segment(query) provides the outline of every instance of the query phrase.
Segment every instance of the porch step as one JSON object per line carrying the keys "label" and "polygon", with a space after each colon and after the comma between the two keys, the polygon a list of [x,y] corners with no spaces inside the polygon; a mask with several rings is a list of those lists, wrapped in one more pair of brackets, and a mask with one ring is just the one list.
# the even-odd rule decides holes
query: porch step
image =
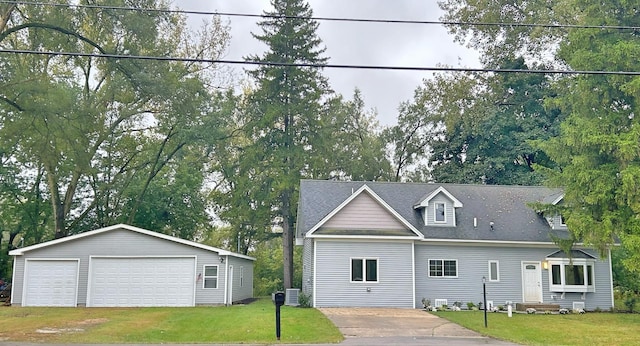
{"label": "porch step", "polygon": [[524,312],[525,310],[529,308],[533,308],[537,311],[559,311],[560,307],[560,305],[556,304],[534,303],[516,303],[516,311],[520,311]]}

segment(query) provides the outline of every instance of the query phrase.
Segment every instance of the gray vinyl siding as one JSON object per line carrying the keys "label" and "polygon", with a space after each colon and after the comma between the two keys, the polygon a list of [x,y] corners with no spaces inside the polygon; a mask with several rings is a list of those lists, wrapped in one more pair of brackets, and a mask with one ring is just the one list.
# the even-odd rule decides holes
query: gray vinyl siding
{"label": "gray vinyl siding", "polygon": [[[33,250],[19,256],[15,256],[15,269],[14,274],[12,304],[19,305],[22,301],[25,259],[32,258],[52,259],[59,258],[70,258],[79,259],[78,292],[78,306],[84,306],[87,301],[87,293],[89,262],[90,256],[157,257],[177,256],[196,257],[196,275],[203,272],[203,265],[219,265],[218,289],[203,289],[202,278],[195,283],[195,304],[222,304],[224,300],[224,291],[226,274],[225,270],[226,266],[220,262],[218,254],[213,252],[126,230],[117,229],[112,231],[97,234]],[[245,273],[245,278],[249,276]]]}
{"label": "gray vinyl siding", "polygon": [[[327,241],[315,239],[315,307],[385,307],[410,308],[414,306],[413,299],[412,242],[379,242],[362,240],[356,241]],[[378,260],[378,282],[367,283],[363,282],[351,282],[351,258],[370,258]]]}
{"label": "gray vinyl siding", "polygon": [[312,295],[313,285],[313,240],[309,238],[305,238],[303,245],[303,257],[302,280],[302,292],[308,295]]}
{"label": "gray vinyl siding", "polygon": [[321,226],[325,228],[352,229],[405,229],[406,227],[400,222],[386,209],[381,205],[367,193],[361,193],[342,209]]}
{"label": "gray vinyl siding", "polygon": [[[232,298],[234,302],[244,300],[253,297],[253,261],[234,257],[229,257],[229,265],[233,265],[233,293]],[[241,268],[243,272],[243,282],[241,287],[241,276],[240,278]]]}
{"label": "gray vinyl siding", "polygon": [[[429,204],[424,210],[426,221],[425,219],[427,225],[432,226],[453,227],[456,225],[455,220],[455,209],[452,201],[447,197],[441,193],[432,198],[429,202]],[[435,207],[436,203],[445,203],[445,223],[439,222],[435,222]]]}
{"label": "gray vinyl siding", "polygon": [[[416,301],[416,308],[422,307],[421,299],[425,298],[430,300],[433,305],[436,299],[447,299],[449,306],[458,301],[462,302],[462,307],[466,309],[466,302],[472,302],[476,304],[482,300],[482,276],[487,277],[487,301],[493,301],[494,306],[503,305],[508,301],[515,303],[523,302],[522,261],[530,261],[541,262],[550,254],[558,250],[555,248],[537,248],[515,247],[437,245],[417,244],[415,249]],[[602,309],[609,309],[612,303],[611,280],[608,260],[598,260],[595,264],[594,272],[595,282],[595,292],[586,294],[583,300],[580,293],[566,293],[562,300],[559,293],[549,291],[549,270],[541,269],[543,302],[556,304],[571,309],[574,301],[583,301],[587,310]],[[439,278],[428,277],[428,259],[453,259],[458,261],[458,276],[454,278]],[[499,261],[499,282],[489,282],[489,261]]]}

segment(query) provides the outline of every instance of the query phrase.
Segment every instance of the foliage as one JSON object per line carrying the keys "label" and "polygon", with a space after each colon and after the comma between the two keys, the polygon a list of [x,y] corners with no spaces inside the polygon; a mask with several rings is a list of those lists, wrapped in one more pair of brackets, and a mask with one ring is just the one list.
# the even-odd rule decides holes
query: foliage
{"label": "foliage", "polygon": [[[208,89],[213,65],[163,61],[44,55],[12,54],[3,56],[0,73],[3,77],[0,87],[0,148],[3,162],[17,171],[28,172],[22,176],[21,189],[32,193],[24,197],[25,203],[38,204],[40,199],[48,200],[52,215],[39,214],[43,219],[37,226],[26,224],[21,226],[58,238],[93,228],[124,221],[141,226],[161,227],[161,231],[192,238],[195,225],[201,225],[205,218],[205,206],[201,195],[203,160],[199,157],[203,140],[216,137],[216,129],[199,127],[208,123],[209,110],[214,108]],[[44,51],[162,56],[177,56],[197,51],[200,56],[216,57],[222,53],[228,38],[227,29],[217,20],[212,21],[198,40],[185,32],[185,18],[175,12],[151,11],[142,14],[109,9],[21,4],[3,6],[0,36],[0,47],[7,49],[29,49],[35,47]],[[167,9],[165,1],[145,0],[139,5],[146,8]],[[15,205],[17,198],[1,199],[3,204]],[[159,210],[143,210],[155,203]]]}
{"label": "foliage", "polygon": [[[564,187],[567,210],[565,218],[569,228],[577,238],[605,253],[618,237],[630,255],[624,261],[627,268],[634,272],[640,272],[640,222],[637,217],[640,207],[637,190],[637,182],[640,178],[640,154],[636,140],[640,136],[637,115],[640,111],[638,100],[640,77],[580,75],[560,82],[557,88],[571,91],[562,93],[552,101],[568,115],[562,126],[560,137],[540,145],[562,168],[551,177],[551,184]],[[575,70],[637,70],[640,66],[634,57],[640,54],[640,39],[623,31],[599,30],[570,31],[557,56]],[[579,1],[571,2],[582,16],[577,18],[580,24],[608,23],[618,25],[634,25],[637,21],[637,12],[633,4],[624,2],[618,3],[587,4]]]}
{"label": "foliage", "polygon": [[299,307],[306,308],[311,308],[313,305],[313,299],[312,295],[304,293],[305,292],[300,292],[299,297]]}
{"label": "foliage", "polygon": [[[312,67],[262,65],[249,73],[255,80],[256,88],[249,96],[244,132],[250,143],[244,147],[242,160],[246,163],[246,170],[259,172],[251,183],[258,187],[264,195],[260,200],[262,212],[267,218],[263,220],[263,224],[278,224],[283,230],[284,273],[283,282],[285,289],[293,286],[293,240],[297,186],[307,167],[313,167],[321,137],[316,135],[321,126],[322,100],[328,92],[327,82],[318,69]],[[321,42],[316,33],[319,24],[310,18],[313,14],[310,6],[302,0],[271,0],[273,11],[265,13],[268,17],[258,23],[262,33],[252,35],[268,47],[264,55],[247,57],[252,61],[271,62],[287,64],[301,63],[310,64],[324,64],[328,59],[322,56],[324,49],[320,47]]]}
{"label": "foliage", "polygon": [[611,250],[611,259],[613,279],[614,285],[618,290],[636,292],[634,293],[640,294],[640,274],[631,271],[625,266],[624,261],[630,257],[627,249],[620,247],[616,247]]}
{"label": "foliage", "polygon": [[[407,180],[428,180],[453,183],[505,184],[538,185],[542,180],[541,175],[533,169],[536,164],[549,163],[548,159],[541,150],[533,147],[532,141],[545,141],[558,134],[561,117],[557,110],[546,110],[543,102],[550,91],[548,79],[541,75],[523,74],[501,74],[493,76],[478,76],[471,74],[448,75],[440,74],[429,80],[416,90],[413,102],[406,102],[401,105],[398,125],[387,130],[386,135],[392,146],[393,159],[397,181],[402,177]],[[522,58],[506,57],[500,67],[510,69],[529,69]]]}
{"label": "foliage", "polygon": [[[535,148],[541,149],[550,160],[536,163],[547,169],[536,168],[545,173],[549,185],[564,188],[565,220],[574,237],[606,254],[612,243],[619,239],[630,255],[623,262],[633,272],[640,272],[640,222],[637,216],[640,211],[640,203],[637,183],[640,179],[640,157],[637,140],[640,135],[638,123],[640,76],[578,74],[580,75],[556,77],[546,82],[552,89],[542,92],[546,112],[561,112],[562,122],[558,135],[535,141]],[[522,55],[527,62],[545,60],[543,66],[553,66],[576,71],[635,71],[639,70],[640,39],[633,31],[608,28],[588,28],[554,29],[537,26],[504,26],[452,26],[451,30],[461,42],[468,40],[470,45],[479,49],[484,56],[483,62],[488,67],[498,66],[513,54]],[[444,0],[439,3],[446,12],[444,19],[452,21],[519,23],[558,23],[579,26],[637,26],[637,5],[628,1],[604,2],[588,2],[580,0],[564,0],[551,2],[540,0],[515,3],[511,1]]]}
{"label": "foliage", "polygon": [[254,295],[259,296],[266,296],[278,291],[283,291],[284,287],[283,282],[283,257],[282,249],[279,243],[280,239],[274,239],[270,241],[263,241],[257,244],[255,250],[250,254],[256,258],[254,265]]}
{"label": "foliage", "polygon": [[[200,344],[270,344],[275,342],[274,319],[274,306],[269,297],[247,304],[213,307],[177,308],[57,308],[3,307],[0,311],[0,318],[4,322],[0,336],[8,342],[32,342],[60,344]],[[281,342],[286,343],[302,344],[325,343],[336,343],[342,341],[342,336],[336,327],[322,313],[315,309],[301,309],[283,305],[281,315],[283,332]],[[77,326],[80,321],[84,330],[80,333],[36,333],[38,329],[56,328],[67,329],[71,326]],[[217,326],[212,328],[202,326]]]}

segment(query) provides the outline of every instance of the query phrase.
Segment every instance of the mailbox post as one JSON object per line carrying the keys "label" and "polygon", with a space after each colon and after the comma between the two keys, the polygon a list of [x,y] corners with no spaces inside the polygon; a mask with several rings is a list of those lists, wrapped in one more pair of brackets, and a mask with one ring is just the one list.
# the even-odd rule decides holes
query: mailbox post
{"label": "mailbox post", "polygon": [[285,300],[285,293],[283,292],[276,292],[274,295],[274,302],[276,309],[276,334],[277,340],[280,340],[281,335],[280,314],[280,309],[283,304],[284,306]]}

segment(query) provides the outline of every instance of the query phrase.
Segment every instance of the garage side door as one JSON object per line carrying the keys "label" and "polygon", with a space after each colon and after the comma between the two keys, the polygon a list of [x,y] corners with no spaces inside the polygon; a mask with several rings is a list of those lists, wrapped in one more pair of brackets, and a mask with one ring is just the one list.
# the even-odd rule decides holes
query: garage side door
{"label": "garage side door", "polygon": [[163,257],[161,258],[91,258],[91,268],[89,288],[88,306],[101,307],[156,306],[194,306],[195,274],[195,258],[173,257]]}
{"label": "garage side door", "polygon": [[77,305],[78,273],[78,260],[27,260],[25,270],[25,280],[24,287],[23,306],[44,306],[67,307],[74,307]]}

